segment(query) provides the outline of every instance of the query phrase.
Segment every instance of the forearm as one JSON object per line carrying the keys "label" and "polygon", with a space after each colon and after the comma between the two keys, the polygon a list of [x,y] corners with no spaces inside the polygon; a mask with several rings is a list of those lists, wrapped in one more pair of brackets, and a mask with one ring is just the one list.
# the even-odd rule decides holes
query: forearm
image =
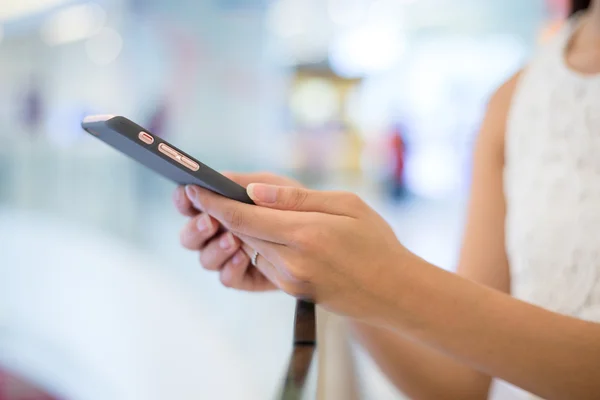
{"label": "forearm", "polygon": [[410,398],[425,400],[430,399],[440,400],[447,399],[468,399],[478,400],[487,399],[490,383],[489,377],[437,351],[402,336],[398,332],[361,322],[351,321],[351,327],[354,335],[368,352],[381,370],[395,386]]}
{"label": "forearm", "polygon": [[[386,277],[382,294],[382,317],[399,332],[436,349],[488,375],[499,377],[545,398],[600,399],[600,325],[560,315],[517,300],[501,293],[437,268],[415,257],[412,265],[399,269],[397,277]],[[393,288],[389,285],[392,281],[397,282]]]}

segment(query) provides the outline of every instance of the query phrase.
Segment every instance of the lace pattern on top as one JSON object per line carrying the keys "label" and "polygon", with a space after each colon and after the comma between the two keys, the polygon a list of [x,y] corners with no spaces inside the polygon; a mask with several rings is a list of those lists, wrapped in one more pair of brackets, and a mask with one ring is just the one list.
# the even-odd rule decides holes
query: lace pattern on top
{"label": "lace pattern on top", "polygon": [[575,17],[551,43],[542,49],[522,75],[513,99],[506,132],[504,187],[507,204],[506,233],[507,251],[510,263],[513,296],[560,313],[600,322],[600,76],[584,76],[569,69],[564,60],[564,50],[579,20]]}

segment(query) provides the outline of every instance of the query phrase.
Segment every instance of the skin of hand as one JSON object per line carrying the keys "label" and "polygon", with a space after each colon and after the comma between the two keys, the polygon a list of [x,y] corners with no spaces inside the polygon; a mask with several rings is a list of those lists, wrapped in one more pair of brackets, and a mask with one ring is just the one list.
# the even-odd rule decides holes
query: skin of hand
{"label": "skin of hand", "polygon": [[[274,285],[294,297],[313,300],[331,311],[361,319],[369,319],[380,311],[379,289],[382,277],[386,271],[417,259],[400,244],[389,225],[357,196],[351,193],[314,191],[292,186],[279,186],[254,182],[248,186],[248,193],[257,205],[249,205],[233,201],[196,186],[186,186],[186,193],[194,208],[210,215],[235,237],[240,239],[247,257],[256,250],[260,253],[256,268]],[[259,275],[251,272],[254,280]],[[226,261],[224,268],[229,268]]]}
{"label": "skin of hand", "polygon": [[540,396],[550,399],[598,399],[600,394],[598,363],[600,356],[600,325],[551,312],[513,298],[506,294],[435,267],[409,252],[398,242],[389,226],[371,209],[354,195],[340,192],[318,192],[300,188],[251,183],[246,190],[257,205],[249,205],[230,200],[198,187],[186,187],[187,194],[196,208],[212,216],[242,241],[246,254],[259,250],[257,268],[277,287],[294,296],[313,300],[334,312],[388,328],[407,338],[443,352],[487,375],[498,377]]}
{"label": "skin of hand", "polygon": [[[215,219],[204,212],[201,207],[197,208],[186,194],[184,186],[180,186],[174,192],[173,201],[178,211],[183,215],[190,218],[180,232],[180,241],[183,247],[190,250],[200,252],[200,263],[206,270],[218,272],[222,284],[229,288],[247,291],[262,291],[277,290],[276,286],[270,281],[255,267],[251,265],[250,260],[253,250],[247,249],[248,254],[243,250],[239,238],[227,230]],[[300,183],[292,179],[269,173],[257,173],[239,174],[227,172],[223,174],[245,188],[252,182],[294,187],[303,187]]]}

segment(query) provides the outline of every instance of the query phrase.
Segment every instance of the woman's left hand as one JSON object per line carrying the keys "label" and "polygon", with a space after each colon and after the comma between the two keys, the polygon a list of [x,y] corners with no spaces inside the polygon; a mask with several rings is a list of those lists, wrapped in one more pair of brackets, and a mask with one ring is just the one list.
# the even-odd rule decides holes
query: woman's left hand
{"label": "woman's left hand", "polygon": [[377,315],[384,298],[393,298],[397,289],[392,276],[401,276],[399,271],[418,259],[400,244],[390,226],[355,194],[340,192],[326,192],[262,184],[250,184],[247,192],[258,206],[249,205],[224,198],[207,190],[194,186],[187,188],[188,195],[197,208],[205,211],[219,221],[245,243],[245,249],[251,258],[255,249],[259,254],[256,267],[282,290],[296,297],[312,300],[335,312],[358,318],[370,318]]}

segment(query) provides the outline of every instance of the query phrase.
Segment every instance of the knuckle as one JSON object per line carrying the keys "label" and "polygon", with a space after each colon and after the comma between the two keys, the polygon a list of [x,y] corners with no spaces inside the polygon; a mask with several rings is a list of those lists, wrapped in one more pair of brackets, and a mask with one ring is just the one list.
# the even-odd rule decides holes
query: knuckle
{"label": "knuckle", "polygon": [[293,238],[294,245],[303,250],[317,250],[324,246],[327,246],[331,238],[330,231],[318,223],[314,226],[320,226],[317,228],[312,226],[299,228]]}
{"label": "knuckle", "polygon": [[225,211],[224,216],[224,221],[229,229],[236,230],[242,227],[244,223],[243,215],[239,209],[231,207]]}
{"label": "knuckle", "polygon": [[347,204],[353,208],[360,208],[364,206],[364,203],[362,199],[357,194],[348,192],[344,194],[344,200]]}
{"label": "knuckle", "polygon": [[296,232],[292,234],[292,240],[294,247],[297,247],[301,249],[307,249],[312,247],[313,243],[313,238],[311,237],[310,230],[306,228],[299,228]]}
{"label": "knuckle", "polygon": [[288,268],[288,273],[290,280],[296,284],[300,284],[310,282],[312,279],[312,275],[309,269],[308,269],[302,265],[293,265]]}
{"label": "knuckle", "polygon": [[307,191],[300,189],[296,188],[292,190],[291,191],[288,201],[289,203],[289,208],[294,209],[301,209],[305,202],[308,196],[308,192],[305,192]]}

